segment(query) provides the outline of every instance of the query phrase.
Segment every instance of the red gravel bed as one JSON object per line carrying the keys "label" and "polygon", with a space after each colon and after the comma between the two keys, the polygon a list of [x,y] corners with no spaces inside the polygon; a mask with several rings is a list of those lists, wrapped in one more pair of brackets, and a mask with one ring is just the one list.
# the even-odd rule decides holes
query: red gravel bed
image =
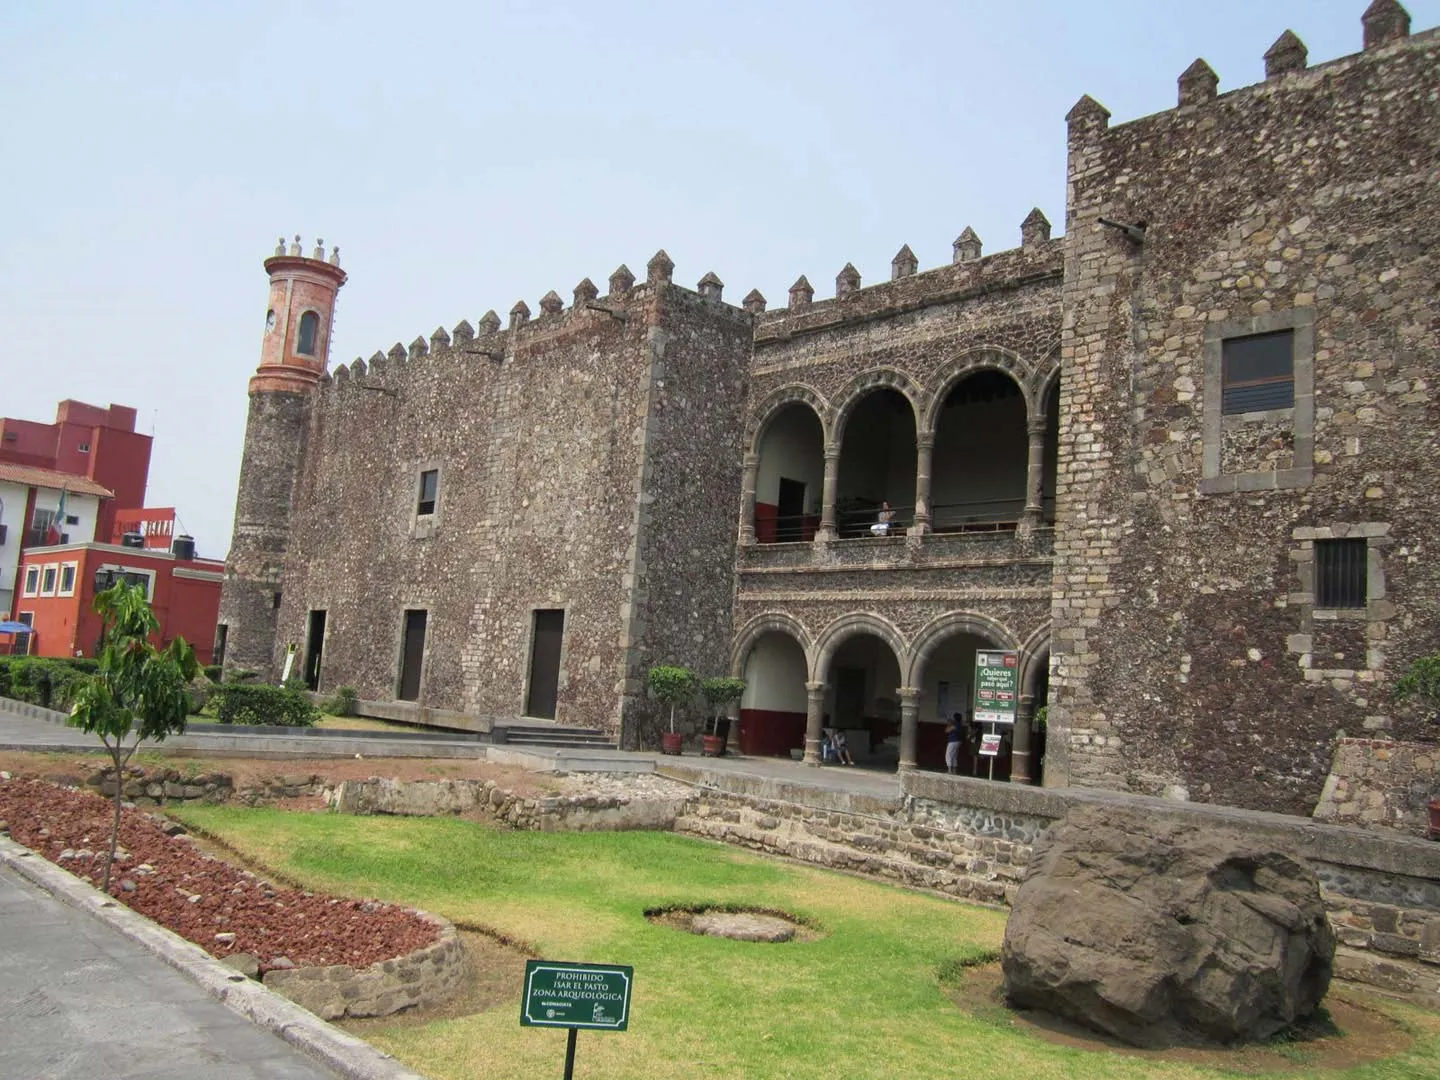
{"label": "red gravel bed", "polygon": [[[245,952],[258,960],[261,973],[278,967],[347,964],[358,968],[411,952],[438,940],[438,928],[412,911],[374,901],[345,900],[273,885],[198,850],[188,835],[168,836],[156,818],[130,807],[122,809],[117,860],[110,876],[113,897],[220,958]],[[97,795],[36,780],[0,780],[0,817],[14,840],[98,887],[102,880],[114,803]]]}

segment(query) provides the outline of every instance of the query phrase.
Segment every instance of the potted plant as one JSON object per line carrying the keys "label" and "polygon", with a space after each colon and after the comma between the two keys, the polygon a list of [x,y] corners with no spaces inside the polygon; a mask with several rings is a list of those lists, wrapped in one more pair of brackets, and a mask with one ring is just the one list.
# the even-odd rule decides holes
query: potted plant
{"label": "potted plant", "polygon": [[651,692],[656,699],[669,706],[669,731],[662,734],[662,753],[678,755],[682,752],[683,737],[675,730],[675,706],[689,699],[694,692],[695,676],[691,671],[683,666],[659,665],[649,669],[648,681]]}
{"label": "potted plant", "polygon": [[[1405,675],[1397,681],[1393,691],[1393,697],[1397,702],[1413,698],[1419,700],[1431,713],[1430,720],[1435,721],[1440,710],[1440,653],[1417,658],[1410,666]],[[1427,805],[1429,819],[1428,835],[1431,840],[1440,839],[1440,797],[1432,797]]]}
{"label": "potted plant", "polygon": [[746,686],[745,679],[730,677],[714,677],[703,680],[700,684],[700,692],[711,707],[713,715],[709,723],[710,731],[703,736],[703,755],[708,756],[723,756],[730,729],[730,718],[723,715],[724,708],[742,696]]}

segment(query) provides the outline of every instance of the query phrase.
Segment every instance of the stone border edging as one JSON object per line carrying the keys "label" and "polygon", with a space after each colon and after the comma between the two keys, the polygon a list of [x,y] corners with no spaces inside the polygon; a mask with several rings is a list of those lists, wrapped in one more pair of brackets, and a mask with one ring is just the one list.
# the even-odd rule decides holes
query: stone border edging
{"label": "stone border edging", "polygon": [[216,1000],[324,1064],[349,1080],[427,1080],[361,1039],[336,1028],[278,994],[219,962],[199,947],[136,912],[7,837],[0,837],[0,862],[53,897],[92,916],[138,944],[196,984]]}

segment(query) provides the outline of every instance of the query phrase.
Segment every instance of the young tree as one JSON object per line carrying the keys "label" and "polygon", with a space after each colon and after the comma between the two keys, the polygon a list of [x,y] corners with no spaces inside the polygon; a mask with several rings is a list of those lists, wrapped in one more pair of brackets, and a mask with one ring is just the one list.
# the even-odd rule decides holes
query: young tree
{"label": "young tree", "polygon": [[648,675],[648,683],[653,696],[663,703],[669,705],[669,728],[671,735],[675,733],[674,713],[676,705],[684,703],[693,695],[695,687],[695,675],[687,667],[672,665],[660,665],[650,668]]}
{"label": "young tree", "polygon": [[111,870],[118,843],[118,829],[122,805],[123,769],[140,742],[148,739],[160,742],[168,735],[183,732],[191,706],[185,686],[200,670],[191,647],[179,636],[161,651],[148,640],[159,627],[142,587],[119,583],[95,597],[94,608],[103,621],[98,671],[84,680],[75,695],[68,723],[100,738],[110,755],[115,773],[114,815],[108,855],[103,876],[102,890],[108,893]]}

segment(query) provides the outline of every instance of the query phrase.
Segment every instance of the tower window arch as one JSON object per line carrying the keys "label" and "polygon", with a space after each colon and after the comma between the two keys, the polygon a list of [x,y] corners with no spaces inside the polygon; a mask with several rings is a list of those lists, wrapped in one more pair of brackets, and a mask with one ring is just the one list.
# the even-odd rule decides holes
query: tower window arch
{"label": "tower window arch", "polygon": [[301,354],[315,356],[317,349],[319,315],[313,311],[305,311],[300,318],[297,338],[296,351]]}

